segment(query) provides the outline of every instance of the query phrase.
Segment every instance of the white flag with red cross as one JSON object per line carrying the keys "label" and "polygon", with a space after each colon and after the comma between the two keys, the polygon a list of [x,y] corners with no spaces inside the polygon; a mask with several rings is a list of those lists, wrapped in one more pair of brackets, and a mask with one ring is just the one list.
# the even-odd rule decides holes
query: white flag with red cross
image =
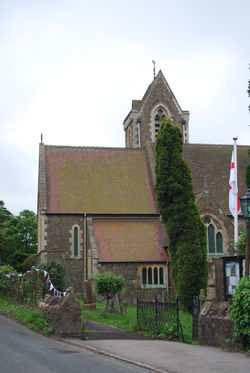
{"label": "white flag with red cross", "polygon": [[233,149],[232,153],[231,164],[230,172],[229,185],[229,209],[231,213],[234,217],[241,212],[239,196],[237,185],[237,181],[236,176],[237,175],[236,168],[237,166],[235,160],[235,153]]}

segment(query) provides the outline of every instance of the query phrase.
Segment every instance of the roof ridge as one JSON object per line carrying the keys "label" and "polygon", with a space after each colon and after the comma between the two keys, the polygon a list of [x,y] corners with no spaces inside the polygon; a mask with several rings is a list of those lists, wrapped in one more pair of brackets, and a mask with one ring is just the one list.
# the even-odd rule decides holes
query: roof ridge
{"label": "roof ridge", "polygon": [[116,147],[107,147],[89,146],[79,146],[61,145],[44,145],[44,147],[49,148],[63,148],[75,150],[114,150],[131,151],[141,151],[145,152],[145,149],[141,148],[134,148]]}
{"label": "roof ridge", "polygon": [[[184,144],[183,143],[184,147],[197,146],[209,146],[212,147],[210,146],[222,147],[220,146],[227,147],[233,147],[233,144],[214,144],[198,143],[186,143],[188,144]],[[237,144],[237,147],[247,147],[248,149],[249,145],[241,145]]]}

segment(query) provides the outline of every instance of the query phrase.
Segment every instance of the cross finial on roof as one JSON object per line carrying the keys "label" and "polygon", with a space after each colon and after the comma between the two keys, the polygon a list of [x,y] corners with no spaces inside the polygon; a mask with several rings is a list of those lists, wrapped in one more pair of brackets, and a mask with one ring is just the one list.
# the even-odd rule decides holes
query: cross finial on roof
{"label": "cross finial on roof", "polygon": [[205,175],[203,181],[204,182],[203,186],[203,190],[205,191],[209,190],[208,189],[207,177]]}
{"label": "cross finial on roof", "polygon": [[156,61],[152,60],[153,66],[154,64],[153,71],[153,76],[155,80],[155,62]]}

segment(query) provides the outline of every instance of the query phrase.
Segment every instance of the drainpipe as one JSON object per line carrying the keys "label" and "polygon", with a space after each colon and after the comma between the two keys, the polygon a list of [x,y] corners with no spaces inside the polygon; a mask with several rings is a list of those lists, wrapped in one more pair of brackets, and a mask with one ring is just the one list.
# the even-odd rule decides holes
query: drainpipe
{"label": "drainpipe", "polygon": [[84,280],[87,280],[88,278],[87,258],[87,215],[88,214],[84,213],[83,222],[83,257],[83,263],[84,269],[83,267]]}

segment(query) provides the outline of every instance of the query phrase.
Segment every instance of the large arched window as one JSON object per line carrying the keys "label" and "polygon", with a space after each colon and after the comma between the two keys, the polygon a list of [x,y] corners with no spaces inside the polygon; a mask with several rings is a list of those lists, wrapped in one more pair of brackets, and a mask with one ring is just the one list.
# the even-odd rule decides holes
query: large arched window
{"label": "large arched window", "polygon": [[219,223],[215,221],[216,220],[211,217],[207,216],[204,217],[204,222],[206,227],[207,239],[207,249],[208,255],[215,255],[219,254],[219,255],[223,254],[223,238],[221,228]]}

